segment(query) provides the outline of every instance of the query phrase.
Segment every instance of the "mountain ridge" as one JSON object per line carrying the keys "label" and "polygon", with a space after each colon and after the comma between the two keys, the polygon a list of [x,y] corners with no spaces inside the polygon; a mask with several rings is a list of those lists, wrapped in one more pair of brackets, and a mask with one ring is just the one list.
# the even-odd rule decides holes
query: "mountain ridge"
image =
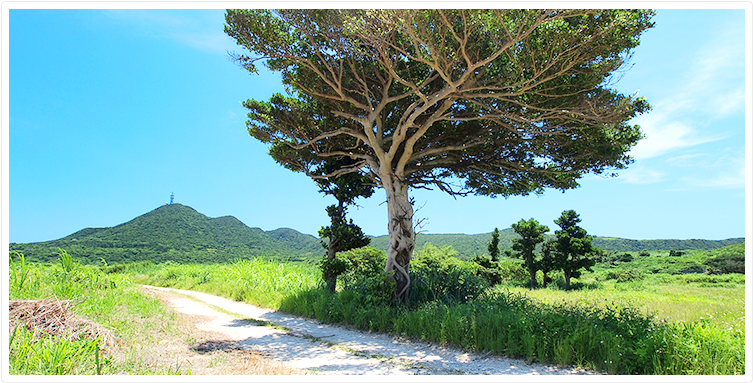
{"label": "mountain ridge", "polygon": [[[232,215],[210,218],[189,206],[178,204],[167,204],[116,226],[101,228],[85,228],[57,240],[24,244],[10,244],[10,250],[22,252],[31,261],[52,261],[56,259],[59,247],[90,263],[102,262],[119,263],[144,261],[161,262],[165,261],[209,263],[214,262],[224,262],[261,256],[286,259],[293,261],[316,261],[325,253],[318,238],[286,227],[265,231],[257,227],[250,227]],[[712,249],[744,242],[744,238],[732,238],[724,240],[635,240],[613,237],[594,237],[594,245],[605,250],[623,252],[632,251]],[[487,244],[491,239],[491,233],[471,234],[431,234],[421,233],[416,236],[416,248],[422,248],[427,242],[439,247],[453,245],[460,258],[468,259],[474,256],[487,254]],[[517,237],[510,227],[500,231],[500,249],[511,248],[513,238]],[[388,248],[388,235],[371,236],[371,246],[385,252]]]}

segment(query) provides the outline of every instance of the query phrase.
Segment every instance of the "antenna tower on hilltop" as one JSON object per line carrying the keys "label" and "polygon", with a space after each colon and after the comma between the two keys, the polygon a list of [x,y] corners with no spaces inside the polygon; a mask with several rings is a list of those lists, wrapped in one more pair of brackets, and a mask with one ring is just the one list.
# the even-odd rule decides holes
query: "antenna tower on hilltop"
{"label": "antenna tower on hilltop", "polygon": [[174,199],[174,195],[171,191],[170,199],[170,203],[168,204],[173,204]]}

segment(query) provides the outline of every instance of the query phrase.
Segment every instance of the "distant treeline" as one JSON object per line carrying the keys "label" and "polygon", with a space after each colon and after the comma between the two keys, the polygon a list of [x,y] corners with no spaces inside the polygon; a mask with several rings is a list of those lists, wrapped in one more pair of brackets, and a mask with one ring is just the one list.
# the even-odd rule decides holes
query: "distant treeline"
{"label": "distant treeline", "polygon": [[[169,261],[184,263],[222,263],[259,256],[283,260],[317,262],[325,253],[318,238],[285,228],[269,231],[249,227],[232,216],[210,218],[187,206],[177,204],[165,205],[125,223],[110,228],[87,228],[57,240],[24,244],[10,244],[10,250],[23,253],[30,262],[51,262],[58,258],[58,249],[64,249],[80,262],[95,264],[104,261],[110,264],[147,261],[158,263]],[[634,240],[604,237],[596,237],[593,242],[594,246],[607,251],[615,252],[710,250],[744,242],[744,237],[718,241],[706,240]],[[437,247],[452,246],[457,252],[460,259],[469,260],[476,256],[487,254],[487,245],[491,238],[491,233],[470,235],[462,234],[417,234],[416,239],[416,249],[430,243]],[[510,248],[517,235],[510,229],[500,231],[500,250]],[[380,236],[371,238],[370,246],[386,252],[388,248],[388,236]]]}
{"label": "distant treeline", "polygon": [[[662,251],[677,250],[681,251],[694,250],[711,250],[735,244],[744,243],[745,238],[734,238],[722,240],[700,240],[696,239],[684,240],[636,240],[607,237],[594,237],[593,246],[607,251],[618,252]],[[458,256],[465,260],[469,260],[475,256],[487,254],[487,245],[491,238],[491,233],[470,235],[462,234],[420,234],[416,236],[416,247],[420,248],[426,243],[431,243],[439,248],[450,245],[458,252]],[[504,250],[512,246],[512,238],[519,238],[511,229],[500,230],[500,249]],[[373,237],[370,246],[387,252],[388,246],[388,236]]]}

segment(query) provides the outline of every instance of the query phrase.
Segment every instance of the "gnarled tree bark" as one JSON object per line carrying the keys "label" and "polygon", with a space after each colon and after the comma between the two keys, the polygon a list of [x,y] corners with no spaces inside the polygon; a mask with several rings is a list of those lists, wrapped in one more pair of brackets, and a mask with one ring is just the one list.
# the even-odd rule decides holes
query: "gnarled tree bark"
{"label": "gnarled tree bark", "polygon": [[413,227],[413,208],[408,195],[409,185],[393,174],[382,178],[382,185],[386,192],[388,215],[389,248],[385,271],[395,281],[395,299],[402,302],[407,302],[410,286],[409,265],[415,245],[415,239]]}

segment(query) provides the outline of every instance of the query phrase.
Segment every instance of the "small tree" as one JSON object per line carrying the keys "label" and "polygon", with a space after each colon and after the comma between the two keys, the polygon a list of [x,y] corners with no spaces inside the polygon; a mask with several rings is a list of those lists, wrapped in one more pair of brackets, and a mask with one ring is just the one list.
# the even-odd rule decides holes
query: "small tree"
{"label": "small tree", "polygon": [[[337,277],[345,271],[346,263],[335,258],[338,252],[346,251],[368,245],[370,240],[352,220],[346,220],[347,205],[353,204],[358,197],[369,198],[373,193],[374,187],[369,178],[360,173],[348,173],[335,178],[315,178],[321,192],[335,197],[339,203],[326,207],[327,212],[331,220],[331,225],[321,228],[319,232],[323,247],[327,249],[327,253],[321,265],[325,282],[329,291],[335,292]],[[353,161],[347,157],[338,157],[323,161],[315,173],[329,173],[332,169],[342,167]]]}
{"label": "small tree", "polygon": [[514,238],[512,247],[514,256],[523,258],[530,277],[530,284],[531,288],[537,287],[536,278],[537,267],[534,256],[534,252],[537,245],[545,240],[544,233],[550,231],[548,227],[540,224],[532,218],[527,221],[522,219],[517,223],[512,225],[513,230],[522,238]]}
{"label": "small tree", "polygon": [[488,251],[491,257],[491,262],[497,262],[500,254],[499,244],[500,240],[500,233],[498,228],[494,228],[496,229],[492,233],[492,238],[488,245]]}
{"label": "small tree", "polygon": [[556,230],[555,258],[563,271],[565,278],[566,288],[570,288],[570,282],[571,278],[579,278],[582,270],[592,271],[591,267],[596,263],[588,256],[596,249],[592,247],[593,236],[588,236],[586,230],[576,225],[581,221],[578,214],[573,210],[567,210],[554,222],[560,226],[561,230]]}

